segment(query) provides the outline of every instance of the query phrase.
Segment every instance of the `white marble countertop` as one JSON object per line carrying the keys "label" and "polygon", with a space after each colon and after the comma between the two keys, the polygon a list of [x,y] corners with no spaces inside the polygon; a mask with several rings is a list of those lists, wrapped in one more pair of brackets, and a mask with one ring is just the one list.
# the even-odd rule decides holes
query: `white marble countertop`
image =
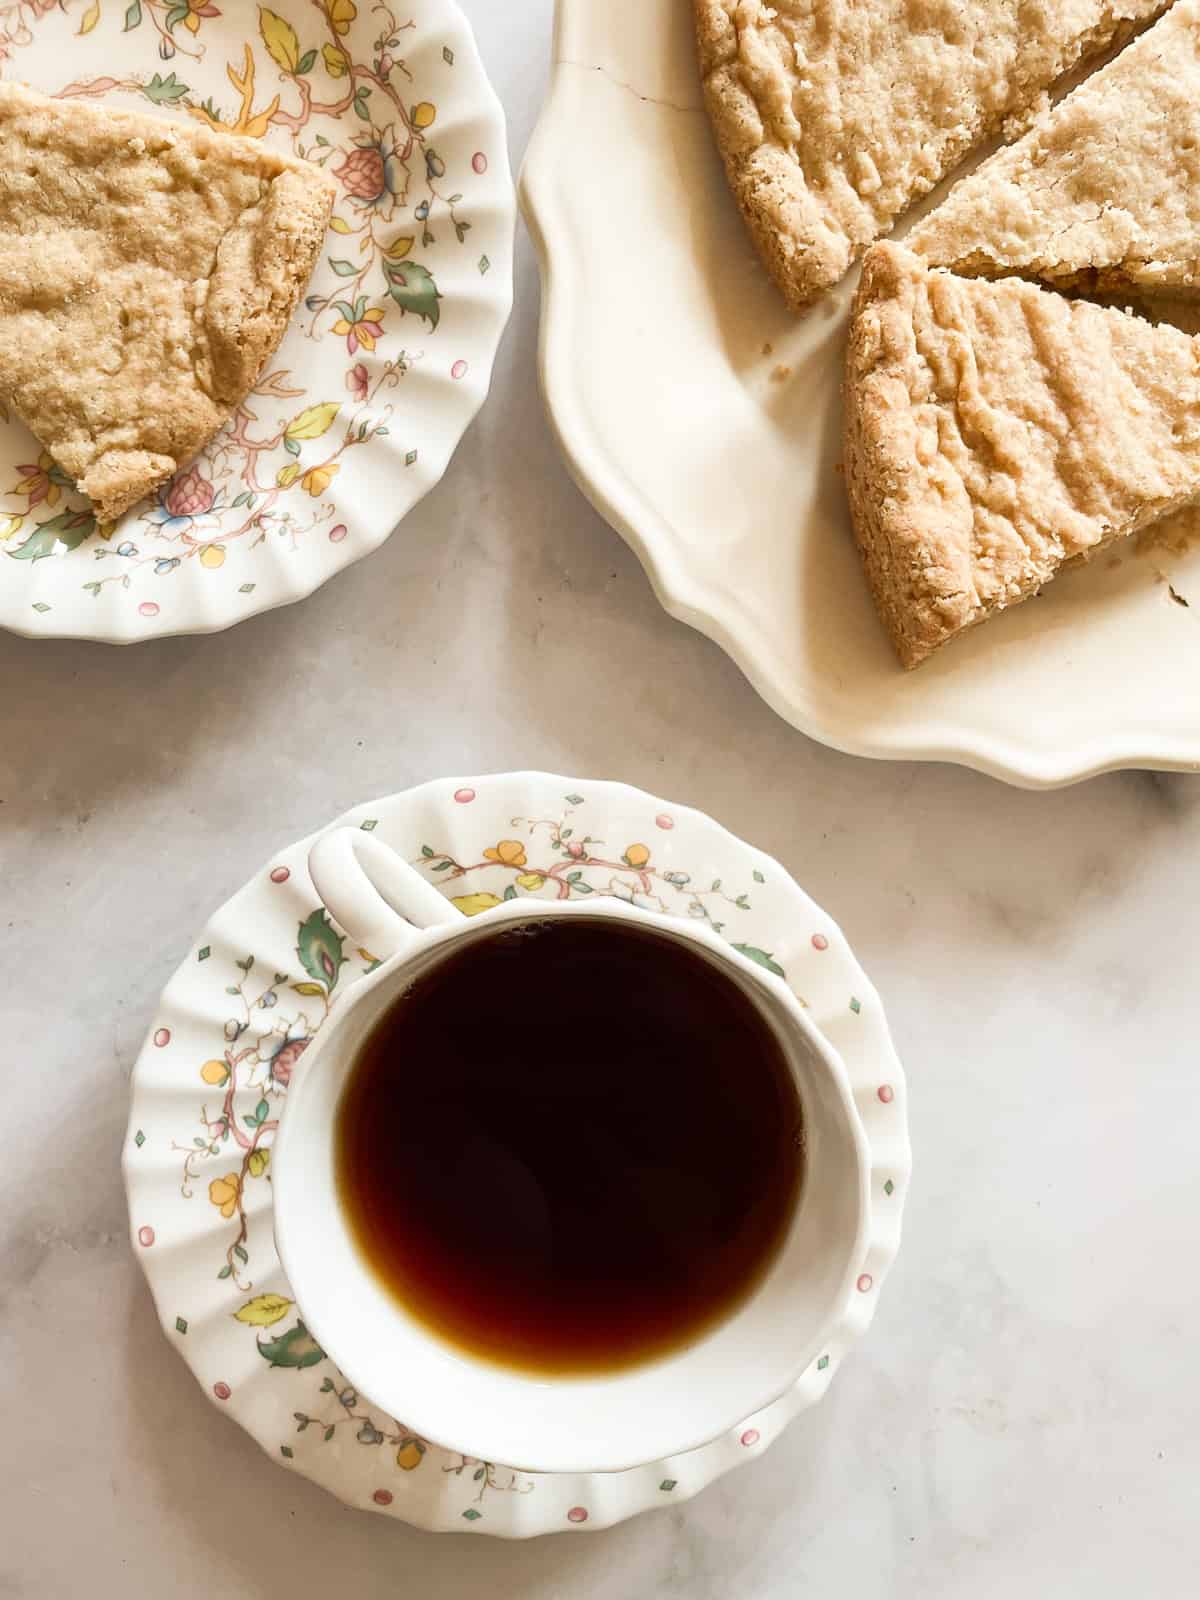
{"label": "white marble countertop", "polygon": [[[778,722],[716,648],[660,612],[637,563],[567,481],[542,414],[535,378],[538,274],[522,237],[516,309],[490,402],[442,484],[384,549],[299,606],[249,621],[228,635],[117,649],[1,636],[0,863],[8,1144],[0,1172],[0,1595],[18,1597],[412,1597],[622,1600],[649,1595],[780,1600],[794,1596],[1180,1596],[1197,1590],[1196,1485],[1200,1480],[1200,1367],[1194,1358],[1200,1094],[1191,954],[1200,944],[1197,781],[1127,773],[1054,794],[1025,794],[953,768],[875,765],[822,750]],[[909,1074],[916,1165],[905,1242],[873,1326],[820,1407],[801,1417],[775,1449],[687,1504],[608,1532],[509,1546],[468,1536],[436,1538],[346,1510],[306,1482],[272,1469],[249,1439],[211,1408],[161,1333],[128,1243],[119,1164],[128,1074],[159,990],[207,914],[276,850],[355,802],[440,774],[530,766],[622,779],[703,808],[779,857],[840,922],[883,993]],[[514,158],[523,151],[545,84],[552,0],[464,0],[510,118]]]}

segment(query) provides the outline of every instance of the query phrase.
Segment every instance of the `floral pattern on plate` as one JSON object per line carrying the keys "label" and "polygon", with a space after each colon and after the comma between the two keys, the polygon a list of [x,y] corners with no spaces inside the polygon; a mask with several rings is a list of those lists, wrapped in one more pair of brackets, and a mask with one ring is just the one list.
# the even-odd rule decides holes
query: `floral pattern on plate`
{"label": "floral pattern on plate", "polygon": [[484,395],[490,364],[510,306],[513,207],[501,114],[480,67],[468,28],[450,0],[278,0],[274,8],[211,0],[25,0],[0,8],[0,58],[7,72],[61,97],[107,99],[261,138],[330,170],[340,188],[323,255],[292,327],[251,393],[200,457],[114,526],[98,526],[90,507],[23,429],[10,423],[0,438],[0,620],[19,631],[121,640],[218,627],[307,593],[341,566],[377,545],[437,478]]}
{"label": "floral pattern on plate", "polygon": [[837,930],[779,866],[700,815],[618,785],[517,774],[414,789],[338,819],[380,834],[469,916],[510,898],[575,898],[608,894],[670,914],[702,919],[746,954],[786,977],[845,1059],[873,1152],[872,1233],[852,1311],[794,1390],[728,1436],[683,1456],[618,1474],[536,1475],[448,1453],[376,1410],[346,1382],[310,1334],[279,1267],[271,1233],[270,1147],[292,1076],[309,1044],[344,993],[378,963],[370,950],[356,947],[317,901],[305,868],[310,839],[289,848],[217,914],[167,989],[135,1071],[126,1165],[132,1235],[165,1326],[214,1402],[228,1409],[275,1459],[303,1472],[351,1503],[433,1529],[470,1528],[506,1536],[605,1526],[651,1506],[686,1497],[771,1441],[794,1413],[818,1399],[847,1346],[868,1323],[880,1283],[895,1250],[909,1165],[902,1078],[878,1000]]}

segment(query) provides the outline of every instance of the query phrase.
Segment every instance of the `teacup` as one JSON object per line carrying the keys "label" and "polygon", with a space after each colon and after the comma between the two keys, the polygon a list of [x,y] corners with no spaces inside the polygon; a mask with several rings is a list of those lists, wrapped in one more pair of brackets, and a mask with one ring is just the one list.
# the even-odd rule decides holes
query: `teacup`
{"label": "teacup", "polygon": [[[546,1472],[617,1471],[705,1444],[781,1396],[817,1356],[852,1296],[863,1250],[869,1207],[867,1144],[843,1065],[784,982],[701,925],[640,910],[616,899],[508,901],[468,919],[383,843],[358,829],[341,828],[319,838],[310,855],[310,873],[332,918],[383,962],[337,1005],[293,1077],[272,1160],[276,1241],[285,1271],[311,1333],[356,1389],[415,1433],[469,1456]],[[462,946],[514,923],[583,917],[595,924],[634,922],[687,945],[755,1003],[785,1055],[804,1114],[806,1172],[781,1245],[760,1284],[719,1324],[687,1346],[641,1365],[595,1376],[544,1377],[477,1359],[443,1341],[388,1292],[362,1255],[340,1206],[334,1132],[339,1101],[362,1046],[381,1017],[421,976]]]}

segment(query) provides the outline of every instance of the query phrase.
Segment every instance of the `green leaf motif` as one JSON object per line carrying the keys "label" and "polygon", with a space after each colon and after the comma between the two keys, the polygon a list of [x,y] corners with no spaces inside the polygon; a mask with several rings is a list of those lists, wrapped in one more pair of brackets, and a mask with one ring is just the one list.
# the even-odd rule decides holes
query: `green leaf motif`
{"label": "green leaf motif", "polygon": [[313,979],[331,992],[336,985],[339,971],[346,959],[344,952],[344,940],[334,929],[324,908],[318,908],[300,925],[297,950],[300,961]]}
{"label": "green leaf motif", "polygon": [[441,294],[429,269],[419,263],[411,261],[391,262],[385,260],[384,267],[391,297],[404,314],[411,312],[429,323],[431,331],[436,329],[439,323]]}
{"label": "green leaf motif", "polygon": [[188,17],[190,8],[186,0],[180,0],[180,3],[174,5],[168,13],[166,19],[166,25],[168,32],[172,32],[177,25]]}
{"label": "green leaf motif", "polygon": [[309,73],[312,69],[315,63],[317,55],[316,49],[314,48],[305,53],[300,59],[296,68],[297,75],[303,75]]}
{"label": "green leaf motif", "polygon": [[745,944],[735,943],[732,947],[741,954],[781,978],[785,978],[786,974],[783,968],[775,961],[770,953],[766,952],[760,948]]}
{"label": "green leaf motif", "polygon": [[290,1368],[305,1369],[313,1366],[325,1359],[325,1354],[307,1329],[303,1321],[298,1321],[296,1325],[274,1340],[257,1340],[257,1347],[260,1354],[272,1368]]}
{"label": "green leaf motif", "polygon": [[96,519],[91,511],[68,510],[40,524],[18,549],[8,552],[13,559],[35,561],[54,555],[73,551],[96,530]]}
{"label": "green leaf motif", "polygon": [[584,797],[578,794],[568,794],[565,797],[567,803],[572,806],[581,806],[584,802]]}
{"label": "green leaf motif", "polygon": [[132,0],[125,14],[123,31],[129,31],[140,25],[143,19],[141,0]]}
{"label": "green leaf motif", "polygon": [[189,93],[189,86],[177,79],[173,71],[164,79],[156,72],[148,84],[143,85],[143,93],[155,104],[170,104],[179,100]]}
{"label": "green leaf motif", "polygon": [[330,267],[339,277],[354,277],[358,270],[348,259],[328,258]]}

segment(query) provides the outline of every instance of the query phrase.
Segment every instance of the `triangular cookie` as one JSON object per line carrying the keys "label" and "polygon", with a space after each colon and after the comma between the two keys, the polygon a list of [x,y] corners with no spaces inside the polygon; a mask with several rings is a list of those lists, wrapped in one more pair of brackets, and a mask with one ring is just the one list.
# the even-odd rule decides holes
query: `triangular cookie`
{"label": "triangular cookie", "polygon": [[0,393],[92,503],[100,520],[110,522],[168,478],[212,437],[246,395],[281,337],[320,251],[335,192],[333,181],[311,164],[283,156],[255,141],[82,101],[49,99],[13,84],[0,85]]}
{"label": "triangular cookie", "polygon": [[1068,562],[1086,557],[1200,495],[1200,341],[1124,312],[1069,299],[1016,278],[991,283],[932,269],[901,247],[879,243],[867,255],[852,315],[846,377],[845,464],[852,517],[878,610],[906,667],[915,666],[946,640],[1043,587]]}
{"label": "triangular cookie", "polygon": [[994,277],[1010,274],[1038,277],[1061,287],[1194,293],[1200,290],[1200,0],[1178,0],[1171,11],[1125,51],[1066,98],[1017,143],[997,153],[951,190],[949,197],[904,242],[932,264],[975,275]]}
{"label": "triangular cookie", "polygon": [[694,0],[705,98],[729,180],[764,260],[790,304],[800,309],[841,277],[864,249],[976,146],[1037,108],[1046,90],[1069,70],[1167,9],[1167,0],[913,0]]}

